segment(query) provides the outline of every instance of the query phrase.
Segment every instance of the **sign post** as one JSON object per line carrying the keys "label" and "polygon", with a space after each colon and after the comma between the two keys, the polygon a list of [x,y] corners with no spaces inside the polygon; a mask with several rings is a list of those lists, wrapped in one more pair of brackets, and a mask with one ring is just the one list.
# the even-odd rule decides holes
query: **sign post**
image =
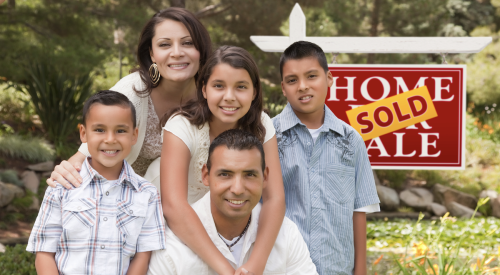
{"label": "sign post", "polygon": [[[465,169],[465,141],[466,65],[345,65],[333,64],[328,67],[334,78],[334,83],[327,97],[326,104],[336,116],[353,126],[364,137],[371,164],[373,169]],[[306,37],[306,17],[297,3],[291,12],[289,36],[250,36],[251,41],[265,52],[282,52],[290,45],[299,40],[312,42],[320,46],[324,52],[339,53],[432,53],[436,54],[459,53],[476,53],[482,50],[492,41],[492,37]],[[424,86],[428,89],[428,97],[423,100],[414,100],[401,94]],[[365,106],[359,113],[355,108],[377,102],[381,108],[370,108],[376,105]],[[424,105],[433,107],[435,112],[423,114]],[[407,126],[405,119],[419,123]],[[354,117],[352,122],[348,117],[348,113]],[[367,112],[365,117],[361,114],[363,110]],[[389,131],[383,127],[392,127]],[[362,130],[370,132],[365,135]],[[374,128],[370,130],[371,122]]]}

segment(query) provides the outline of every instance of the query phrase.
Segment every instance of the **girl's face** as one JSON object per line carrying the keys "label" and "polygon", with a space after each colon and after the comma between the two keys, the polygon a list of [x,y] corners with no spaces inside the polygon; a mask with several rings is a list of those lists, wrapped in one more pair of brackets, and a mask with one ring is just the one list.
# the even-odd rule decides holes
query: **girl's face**
{"label": "girl's face", "polygon": [[204,98],[207,99],[208,106],[213,116],[213,119],[221,123],[230,125],[231,129],[235,127],[238,120],[244,116],[249,110],[252,102],[255,97],[255,90],[249,74],[245,69],[236,69],[225,63],[217,64],[213,69],[212,73],[207,82],[202,88]]}
{"label": "girl's face", "polygon": [[155,34],[152,40],[152,47],[150,53],[152,62],[156,62],[160,73],[163,79],[176,82],[180,82],[193,79],[199,68],[200,53],[194,46],[192,37],[186,27],[180,22],[167,19],[157,25],[155,30]]}

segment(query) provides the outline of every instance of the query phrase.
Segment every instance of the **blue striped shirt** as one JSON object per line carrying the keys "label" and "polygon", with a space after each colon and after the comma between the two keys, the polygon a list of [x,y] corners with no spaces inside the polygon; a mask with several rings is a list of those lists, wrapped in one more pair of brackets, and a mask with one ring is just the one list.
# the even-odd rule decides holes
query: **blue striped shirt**
{"label": "blue striped shirt", "polygon": [[325,106],[325,116],[321,131],[315,143],[307,128],[295,114],[291,106],[287,104],[283,111],[273,119],[277,139],[285,190],[286,210],[286,216],[296,224],[303,236],[319,274],[352,274],[354,266],[353,210],[380,202],[376,190],[373,176],[365,145],[360,135],[349,125],[339,119]]}

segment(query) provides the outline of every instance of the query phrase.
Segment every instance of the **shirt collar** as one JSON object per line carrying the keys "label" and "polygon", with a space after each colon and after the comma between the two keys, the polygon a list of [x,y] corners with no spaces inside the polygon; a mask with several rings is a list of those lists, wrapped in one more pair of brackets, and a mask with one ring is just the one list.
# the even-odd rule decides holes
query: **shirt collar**
{"label": "shirt collar", "polygon": [[[327,131],[332,130],[344,137],[344,130],[341,124],[342,123],[333,113],[326,105],[324,105],[325,115],[324,122],[321,128],[321,132],[329,132]],[[284,132],[298,124],[305,126],[296,115],[291,106],[288,102],[286,106],[283,110],[280,115],[280,121],[281,131]]]}
{"label": "shirt collar", "polygon": [[[208,193],[202,198],[194,204],[192,206],[194,210],[198,215],[209,236],[214,244],[221,252],[225,258],[229,260],[234,259],[234,263],[234,264],[238,265],[239,259],[235,259],[229,249],[222,239],[219,237],[211,211],[210,192],[206,192]],[[256,239],[259,215],[260,214],[261,206],[259,202],[252,211],[252,216],[250,224],[245,235],[244,240],[240,240],[240,242],[243,241],[242,255],[246,254]]]}
{"label": "shirt collar", "polygon": [[[93,179],[102,180],[105,178],[99,174],[95,169],[93,169],[89,162],[91,158],[89,157],[85,159],[82,165],[82,170],[81,168],[80,174],[83,178],[83,182],[81,186],[82,189],[86,187]],[[115,181],[115,185],[120,185],[125,182],[126,183],[130,183],[137,191],[139,187],[136,178],[132,175],[134,174],[133,170],[127,162],[123,159],[123,165],[122,169],[118,178],[119,179]]]}

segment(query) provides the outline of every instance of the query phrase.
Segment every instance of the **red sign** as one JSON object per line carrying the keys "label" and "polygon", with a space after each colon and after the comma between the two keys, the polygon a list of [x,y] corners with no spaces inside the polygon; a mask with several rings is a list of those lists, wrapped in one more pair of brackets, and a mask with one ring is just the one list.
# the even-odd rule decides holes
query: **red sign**
{"label": "red sign", "polygon": [[334,82],[327,95],[326,104],[338,118],[349,123],[346,111],[421,87],[426,85],[438,116],[436,117],[365,141],[372,168],[377,169],[465,169],[465,121],[466,87],[466,65],[330,65],[329,69],[333,76]]}

